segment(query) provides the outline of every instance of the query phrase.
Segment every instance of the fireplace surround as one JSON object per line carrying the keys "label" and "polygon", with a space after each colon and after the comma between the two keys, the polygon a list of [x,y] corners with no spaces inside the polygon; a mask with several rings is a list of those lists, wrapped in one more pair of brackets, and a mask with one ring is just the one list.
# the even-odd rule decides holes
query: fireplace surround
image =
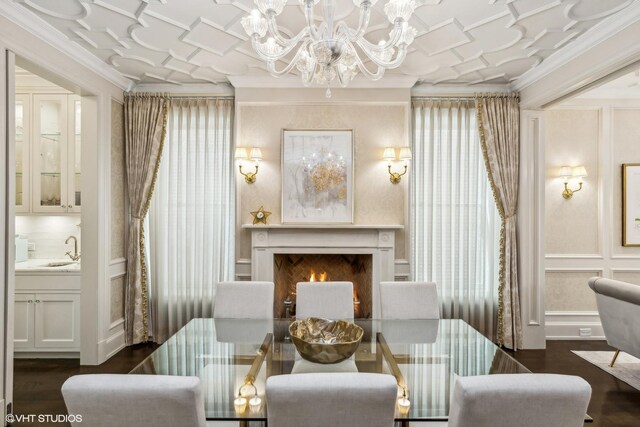
{"label": "fireplace surround", "polygon": [[[251,270],[251,280],[276,281],[276,261],[283,259],[281,255],[295,255],[295,256],[332,254],[349,259],[355,255],[370,255],[370,294],[371,305],[369,317],[380,318],[379,282],[394,280],[395,258],[395,231],[404,228],[400,225],[262,225],[246,225],[242,227],[250,230],[252,255]],[[275,300],[281,298],[284,292],[290,292],[290,280],[283,284],[286,290],[276,290]],[[342,280],[337,277],[329,277],[329,280]],[[283,316],[281,312],[276,311],[276,316]],[[276,308],[280,307],[276,301]]]}

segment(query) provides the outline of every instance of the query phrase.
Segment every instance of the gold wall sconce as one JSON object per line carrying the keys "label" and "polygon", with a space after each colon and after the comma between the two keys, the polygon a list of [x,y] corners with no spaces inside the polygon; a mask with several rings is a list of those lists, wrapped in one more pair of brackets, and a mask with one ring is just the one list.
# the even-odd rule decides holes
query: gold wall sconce
{"label": "gold wall sconce", "polygon": [[[237,147],[235,151],[235,158],[239,163],[239,171],[244,177],[246,183],[251,184],[256,181],[256,176],[259,170],[259,163],[262,159],[262,153],[260,148],[256,147]],[[244,172],[242,168],[252,161],[254,168],[254,172]]]}
{"label": "gold wall sconce", "polygon": [[[390,177],[390,183],[397,184],[401,182],[401,177],[407,173],[409,159],[410,161],[412,157],[411,149],[408,147],[385,147],[383,155],[383,160],[386,160],[388,163],[388,170]],[[392,172],[392,162],[396,161],[396,160],[404,162],[404,168],[402,172]]]}
{"label": "gold wall sconce", "polygon": [[[574,193],[580,191],[583,187],[583,180],[587,175],[586,168],[583,166],[569,167],[571,166],[561,166],[559,176],[563,179],[564,187],[562,194],[563,198],[567,200],[571,199]],[[570,189],[569,186],[570,180],[577,180],[579,185],[577,189]]]}

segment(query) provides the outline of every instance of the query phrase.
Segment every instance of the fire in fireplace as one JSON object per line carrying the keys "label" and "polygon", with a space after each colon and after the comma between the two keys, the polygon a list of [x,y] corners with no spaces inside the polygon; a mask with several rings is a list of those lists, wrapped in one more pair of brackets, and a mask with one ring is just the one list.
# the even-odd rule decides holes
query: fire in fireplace
{"label": "fire in fireplace", "polygon": [[285,318],[289,308],[289,314],[293,315],[293,308],[296,296],[296,283],[301,282],[348,281],[353,283],[354,287],[353,299],[354,303],[354,318],[371,318],[372,312],[372,255],[368,254],[274,254],[275,311],[276,317]]}

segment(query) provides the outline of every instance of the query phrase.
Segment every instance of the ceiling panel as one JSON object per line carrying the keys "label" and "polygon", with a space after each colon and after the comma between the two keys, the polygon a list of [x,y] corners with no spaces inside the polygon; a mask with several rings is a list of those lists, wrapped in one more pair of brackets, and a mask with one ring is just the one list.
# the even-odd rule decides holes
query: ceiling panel
{"label": "ceiling panel", "polygon": [[[113,67],[125,76],[139,83],[226,83],[229,76],[266,76],[266,65],[256,57],[239,21],[254,6],[250,0],[12,0],[38,16],[76,43]],[[388,74],[412,76],[424,83],[508,83],[543,62],[548,56],[571,43],[603,19],[616,13],[622,13],[634,0],[417,0],[418,6],[411,23],[419,32],[403,65]],[[388,36],[390,26],[383,12],[386,0],[380,0],[375,6],[367,36],[374,44]],[[297,0],[290,0],[278,20],[285,34],[292,35],[303,27],[303,17]],[[352,24],[357,21],[356,11],[352,1],[339,1],[337,15]]]}

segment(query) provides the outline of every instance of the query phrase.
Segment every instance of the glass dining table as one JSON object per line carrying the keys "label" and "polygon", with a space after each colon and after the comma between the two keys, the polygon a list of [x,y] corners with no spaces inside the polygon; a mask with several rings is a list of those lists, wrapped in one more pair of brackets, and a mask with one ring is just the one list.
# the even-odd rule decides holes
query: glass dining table
{"label": "glass dining table", "polygon": [[[364,319],[354,321],[365,330],[361,342],[351,359],[332,365],[315,364],[301,358],[289,336],[290,319],[193,319],[130,372],[136,374],[196,376],[201,379],[207,420],[238,421],[244,426],[249,421],[266,421],[265,386],[267,376],[312,372],[361,372],[388,373],[395,376],[400,390],[405,390],[410,403],[408,408],[396,405],[396,421],[403,425],[413,422],[442,422],[448,419],[450,397],[456,377],[508,373],[529,373],[530,371],[469,325],[461,320],[380,320]],[[260,397],[251,404],[235,410],[234,401],[240,394]]]}

